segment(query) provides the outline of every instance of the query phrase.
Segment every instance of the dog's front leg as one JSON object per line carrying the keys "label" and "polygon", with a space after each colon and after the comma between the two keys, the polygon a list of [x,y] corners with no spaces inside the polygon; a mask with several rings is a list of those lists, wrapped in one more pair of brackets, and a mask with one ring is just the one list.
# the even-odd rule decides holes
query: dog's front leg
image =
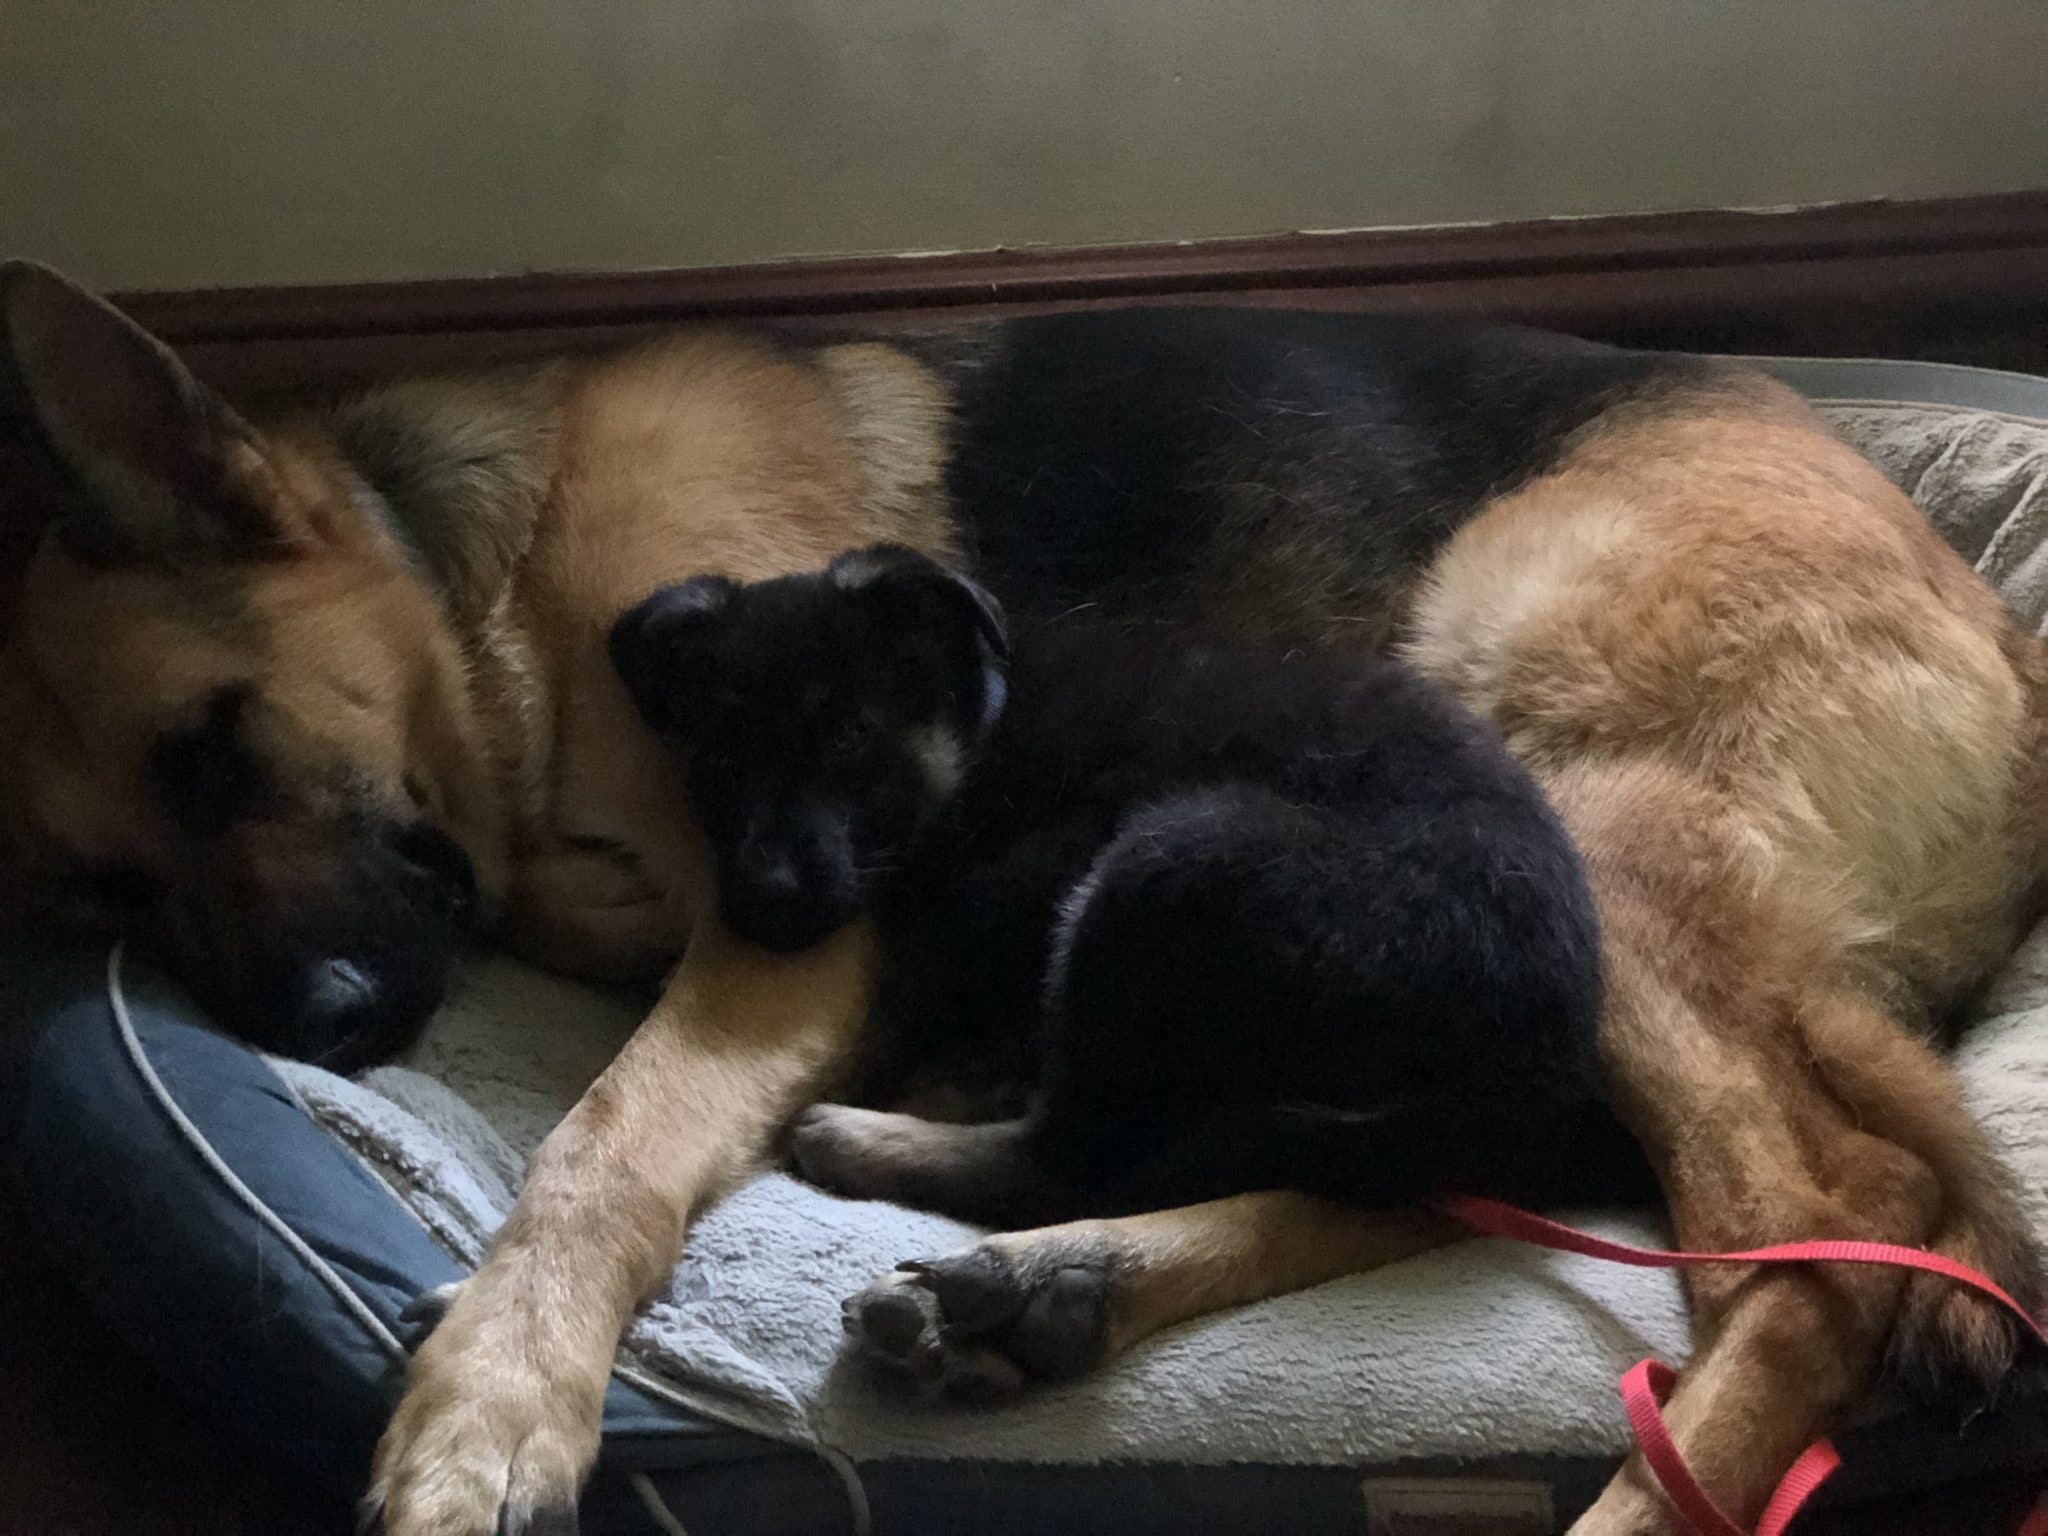
{"label": "dog's front leg", "polygon": [[778,1126],[843,1059],[865,1009],[874,954],[867,930],[855,927],[804,954],[774,957],[714,931],[699,931],[655,1010],[614,1062],[537,1152],[520,1198],[481,1266],[462,1286],[414,1360],[405,1393],[378,1448],[365,1523],[392,1536],[490,1536],[497,1532],[573,1532],[576,1497],[597,1451],[601,1403],[620,1332],[635,1306],[670,1274],[690,1219],[753,1166]]}
{"label": "dog's front leg", "polygon": [[[844,1303],[843,1320],[860,1353],[887,1370],[935,1394],[982,1402],[1093,1370],[1158,1330],[1204,1315],[1398,1262],[1465,1236],[1456,1222],[1425,1212],[1367,1211],[1293,1192],[1263,1190],[1166,1210],[1000,1233],[941,1256],[904,1263]],[[840,1132],[853,1136],[887,1131],[873,1121],[841,1123]]]}

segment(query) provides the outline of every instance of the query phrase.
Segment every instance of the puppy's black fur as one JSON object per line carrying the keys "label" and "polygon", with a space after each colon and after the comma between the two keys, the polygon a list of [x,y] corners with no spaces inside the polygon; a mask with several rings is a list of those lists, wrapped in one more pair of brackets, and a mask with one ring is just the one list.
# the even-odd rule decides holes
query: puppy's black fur
{"label": "puppy's black fur", "polygon": [[1146,1206],[1273,1186],[1386,1204],[1453,1189],[1553,1198],[1597,1139],[1603,1167],[1621,1142],[1596,1103],[1594,1040],[1601,983],[1595,915],[1575,851],[1545,801],[1490,728],[1407,668],[1357,655],[1186,646],[1072,623],[1040,628],[1011,649],[999,608],[980,588],[913,552],[885,547],[844,554],[825,571],[743,586],[711,576],[665,590],[619,621],[612,657],[645,716],[685,747],[691,805],[717,850],[722,917],[742,936],[779,950],[806,946],[862,912],[874,915],[886,954],[879,1020],[908,1056],[1009,1057],[1036,1079],[1028,1110],[971,1170],[934,1170],[915,1196],[965,1216],[1009,1219]]}

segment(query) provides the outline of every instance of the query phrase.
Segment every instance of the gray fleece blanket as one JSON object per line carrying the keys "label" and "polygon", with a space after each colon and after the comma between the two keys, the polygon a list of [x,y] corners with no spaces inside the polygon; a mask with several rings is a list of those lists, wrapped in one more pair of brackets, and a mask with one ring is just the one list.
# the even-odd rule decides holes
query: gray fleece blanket
{"label": "gray fleece blanket", "polygon": [[[898,1262],[966,1242],[970,1229],[926,1214],[834,1198],[771,1172],[726,1199],[696,1229],[667,1288],[629,1328],[619,1355],[620,1374],[672,1400],[735,1426],[854,1457],[1040,1462],[1276,1463],[1365,1466],[1418,1457],[1619,1455],[1628,1442],[1613,1383],[1645,1354],[1681,1361],[1690,1343],[1674,1277],[1478,1239],[1389,1268],[1191,1323],[1151,1340],[1095,1377],[996,1410],[965,1412],[903,1400],[842,1359],[839,1300]],[[278,1066],[314,1116],[363,1160],[459,1260],[473,1264],[512,1203],[526,1158],[634,1027],[634,1008],[493,955],[470,962],[452,998],[407,1060],[348,1081],[290,1062]],[[1905,488],[2032,626],[2048,618],[2048,425],[1989,412],[1842,401],[1827,407],[1842,431]],[[2048,1242],[2048,928],[2034,934],[1991,994],[1959,1057],[1973,1100],[2022,1177],[2042,1239]],[[1661,1241],[1651,1222],[1580,1215],[1593,1230],[1631,1242]]]}

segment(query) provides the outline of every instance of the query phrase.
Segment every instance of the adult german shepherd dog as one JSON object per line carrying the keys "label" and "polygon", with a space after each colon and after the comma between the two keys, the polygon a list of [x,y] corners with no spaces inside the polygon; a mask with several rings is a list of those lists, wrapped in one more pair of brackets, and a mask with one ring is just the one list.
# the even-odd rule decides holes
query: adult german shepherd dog
{"label": "adult german shepherd dog", "polygon": [[[1605,1087],[1656,1172],[1685,1248],[1852,1236],[1935,1247],[2034,1299],[2041,1276],[2014,1201],[1929,1034],[2008,951],[2029,912],[2044,849],[2043,653],[1901,495],[1785,390],[1745,369],[1496,329],[1266,312],[1134,311],[1018,321],[913,343],[810,344],[715,331],[470,377],[405,380],[262,414],[233,411],[136,326],[45,269],[15,265],[0,282],[7,370],[66,484],[34,499],[33,554],[6,585],[0,700],[4,899],[134,933],[252,1040],[347,1067],[401,1045],[437,999],[458,937],[473,922],[577,972],[669,977],[645,1025],[538,1153],[514,1214],[421,1350],[377,1457],[370,1501],[390,1536],[569,1528],[621,1322],[670,1268],[688,1223],[850,1066],[876,966],[860,923],[794,955],[747,946],[717,924],[710,856],[605,653],[612,621],[659,586],[708,570],[746,581],[821,565],[848,546],[893,541],[975,571],[1012,612],[1300,647],[1390,648],[1495,723],[1553,802],[1585,859],[1603,933]],[[1888,1270],[1836,1266],[1690,1274],[1698,1347],[1667,1409],[1682,1452],[1724,1508],[1751,1520],[1791,1457],[1888,1363],[1903,1379],[1991,1392],[2015,1360],[2015,1330],[1974,1294]],[[992,1237],[931,1267],[1003,1293],[954,1331],[985,1350],[1076,1266],[1103,1277],[1084,1346],[1098,1360],[1175,1320],[1413,1254],[1456,1235],[1432,1218],[1269,1193]],[[1670,1510],[1633,1459],[1579,1525],[1590,1533],[1666,1530]]]}

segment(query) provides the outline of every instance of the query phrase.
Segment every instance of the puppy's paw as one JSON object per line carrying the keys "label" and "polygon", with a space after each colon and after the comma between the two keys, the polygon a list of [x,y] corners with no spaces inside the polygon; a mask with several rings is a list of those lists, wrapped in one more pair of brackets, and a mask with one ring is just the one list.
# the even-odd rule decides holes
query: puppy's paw
{"label": "puppy's paw", "polygon": [[430,1330],[414,1357],[405,1393],[378,1447],[371,1487],[362,1505],[359,1530],[381,1536],[574,1536],[578,1493],[595,1458],[609,1355],[585,1362],[564,1338],[551,1337],[550,1320],[522,1308],[516,1295],[485,1305],[469,1283],[447,1296],[430,1291],[416,1305]]}
{"label": "puppy's paw", "polygon": [[821,1188],[856,1199],[899,1199],[921,1156],[921,1134],[931,1129],[929,1123],[910,1116],[833,1104],[820,1104],[809,1107],[792,1122],[788,1138],[790,1162],[799,1176]]}
{"label": "puppy's paw", "polygon": [[860,1355],[889,1373],[931,1393],[966,1402],[1002,1401],[1034,1383],[1067,1380],[1088,1372],[1108,1355],[1115,1290],[1114,1267],[1107,1251],[1006,1249],[993,1239],[939,1259],[908,1262],[842,1304],[844,1325]]}

